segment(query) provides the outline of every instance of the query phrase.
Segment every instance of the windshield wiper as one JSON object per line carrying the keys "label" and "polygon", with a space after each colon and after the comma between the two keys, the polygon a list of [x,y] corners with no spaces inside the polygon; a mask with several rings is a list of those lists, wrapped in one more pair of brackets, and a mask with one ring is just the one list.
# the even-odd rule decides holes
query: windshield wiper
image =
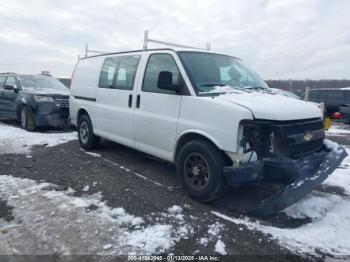
{"label": "windshield wiper", "polygon": [[245,88],[249,89],[258,90],[263,90],[270,91],[271,92],[270,88],[265,87],[261,86],[250,86]]}
{"label": "windshield wiper", "polygon": [[198,85],[202,86],[210,87],[219,86],[226,86],[226,84],[218,83],[205,83],[201,84]]}
{"label": "windshield wiper", "polygon": [[[202,83],[204,84],[200,84],[198,85],[203,86],[212,87],[217,86],[221,87],[228,86],[233,89],[234,89],[247,92],[252,92],[246,89],[248,88],[246,88],[242,87],[228,84],[220,83]],[[225,92],[218,90],[217,94],[218,93],[231,93],[235,91],[223,91]]]}

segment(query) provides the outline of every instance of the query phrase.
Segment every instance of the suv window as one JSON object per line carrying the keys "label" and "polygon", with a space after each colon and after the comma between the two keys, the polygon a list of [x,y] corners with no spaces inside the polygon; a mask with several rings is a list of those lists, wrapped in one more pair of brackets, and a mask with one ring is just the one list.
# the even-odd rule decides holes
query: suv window
{"label": "suv window", "polygon": [[0,76],[0,89],[3,89],[4,88],[4,84],[6,79],[6,76],[4,75],[2,76]]}
{"label": "suv window", "polygon": [[134,82],[138,65],[139,63],[140,57],[138,54],[133,56],[128,56],[112,57],[106,58],[102,67],[99,83],[99,88],[105,88],[125,90],[132,90],[134,86]]}
{"label": "suv window", "polygon": [[152,54],[149,59],[146,69],[143,84],[142,90],[146,92],[160,93],[171,94],[176,94],[175,91],[159,89],[157,83],[158,85],[158,76],[161,71],[167,71],[172,73],[172,77],[173,84],[182,85],[183,81],[178,68],[175,61],[171,55],[167,54]]}
{"label": "suv window", "polygon": [[7,77],[5,84],[6,85],[10,85],[17,86],[16,78],[12,76],[8,76],[10,77]]}

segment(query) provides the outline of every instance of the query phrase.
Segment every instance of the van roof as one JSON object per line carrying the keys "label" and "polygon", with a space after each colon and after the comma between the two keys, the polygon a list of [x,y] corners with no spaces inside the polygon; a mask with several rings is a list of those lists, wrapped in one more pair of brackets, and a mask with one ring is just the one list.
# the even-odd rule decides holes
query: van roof
{"label": "van roof", "polygon": [[112,55],[117,54],[123,54],[139,52],[156,51],[172,51],[176,52],[185,51],[191,52],[206,53],[216,54],[228,56],[241,60],[240,58],[233,56],[232,56],[225,54],[214,52],[207,50],[199,50],[187,48],[154,48],[152,49],[143,49],[126,51],[116,52],[105,53],[91,56],[81,58],[82,60],[85,59],[97,57]]}

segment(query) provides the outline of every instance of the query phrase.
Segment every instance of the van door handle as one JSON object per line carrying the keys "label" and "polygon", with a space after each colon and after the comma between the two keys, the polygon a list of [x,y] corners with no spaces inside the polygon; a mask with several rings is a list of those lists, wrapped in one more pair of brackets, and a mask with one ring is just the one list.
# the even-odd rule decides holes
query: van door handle
{"label": "van door handle", "polygon": [[136,108],[140,108],[140,95],[137,95],[136,104]]}
{"label": "van door handle", "polygon": [[132,106],[132,94],[129,95],[128,103],[128,107],[131,108]]}

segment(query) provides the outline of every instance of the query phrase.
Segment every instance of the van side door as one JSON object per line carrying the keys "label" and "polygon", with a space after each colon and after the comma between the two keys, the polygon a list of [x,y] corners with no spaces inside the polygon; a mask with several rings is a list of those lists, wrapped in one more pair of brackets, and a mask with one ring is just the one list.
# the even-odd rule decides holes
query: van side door
{"label": "van side door", "polygon": [[[180,61],[176,62],[176,58],[170,53],[165,52],[163,53],[152,53],[149,55],[140,89],[137,94],[136,103],[136,108],[134,114],[134,125],[135,145],[138,149],[164,159],[171,160],[175,140],[177,133],[177,127],[181,104],[182,96],[188,92],[184,81],[179,69]],[[158,78],[161,71],[172,72],[172,83],[183,87],[183,91],[179,92],[171,90],[166,90],[158,88]]]}
{"label": "van side door", "polygon": [[95,133],[113,141],[130,146],[134,146],[133,119],[134,104],[135,102],[134,87],[138,66],[141,56],[140,54],[131,54],[127,55],[121,55],[110,57],[105,57],[100,74],[99,83],[96,93],[95,118]]}

